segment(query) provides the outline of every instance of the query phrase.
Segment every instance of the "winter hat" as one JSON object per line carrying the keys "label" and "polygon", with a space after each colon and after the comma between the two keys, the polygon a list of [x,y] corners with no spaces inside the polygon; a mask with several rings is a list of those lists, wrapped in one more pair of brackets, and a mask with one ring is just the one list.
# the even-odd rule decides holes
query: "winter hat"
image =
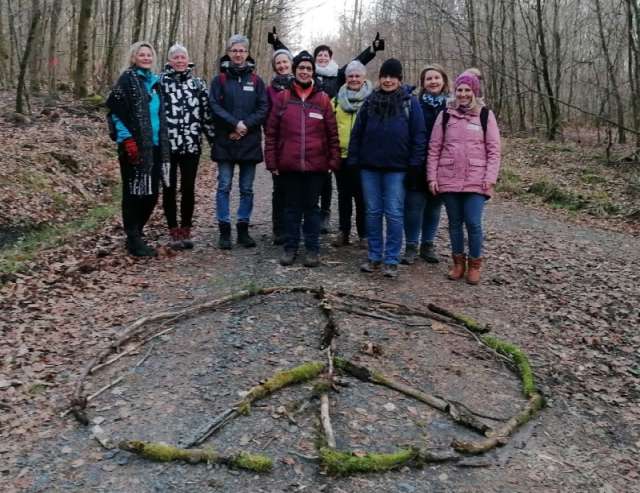
{"label": "winter hat", "polygon": [[298,66],[301,62],[306,61],[310,63],[312,67],[313,72],[315,75],[315,67],[314,58],[308,51],[304,50],[299,53],[293,58],[293,73],[295,74],[296,70]]}
{"label": "winter hat", "polygon": [[359,61],[357,60],[352,60],[346,67],[345,72],[345,76],[348,76],[353,73],[360,73],[364,75],[366,75],[366,69],[364,65]]}
{"label": "winter hat", "polygon": [[480,82],[477,76],[469,72],[464,72],[456,78],[454,85],[457,90],[459,85],[464,84],[468,85],[471,89],[475,97],[480,97]]}
{"label": "winter hat", "polygon": [[380,79],[385,76],[397,78],[402,81],[402,74],[403,70],[402,65],[400,61],[394,58],[391,58],[384,61],[380,68],[379,75]]}
{"label": "winter hat", "polygon": [[289,58],[290,62],[293,62],[293,57],[291,53],[288,49],[287,49],[282,48],[275,51],[274,52],[272,58],[272,65],[274,72],[276,69],[276,58],[280,55],[285,55]]}

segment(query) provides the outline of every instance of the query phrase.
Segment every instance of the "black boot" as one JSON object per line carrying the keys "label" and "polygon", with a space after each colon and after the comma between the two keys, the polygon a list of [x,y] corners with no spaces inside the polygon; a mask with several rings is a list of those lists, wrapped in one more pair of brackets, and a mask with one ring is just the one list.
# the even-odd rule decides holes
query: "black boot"
{"label": "black boot", "polygon": [[405,251],[404,255],[401,260],[402,265],[412,265],[415,261],[418,253],[417,249],[417,245],[408,243],[405,247]]}
{"label": "black boot", "polygon": [[248,222],[237,222],[237,243],[247,248],[251,248],[256,246],[256,242],[253,239],[249,234],[248,230],[249,226]]}
{"label": "black boot", "polygon": [[439,259],[436,253],[435,248],[433,242],[426,242],[421,244],[420,249],[420,257],[429,263],[438,263]]}
{"label": "black boot", "polygon": [[156,250],[148,245],[140,236],[131,236],[127,237],[126,244],[127,250],[130,255],[137,257],[153,257],[157,256]]}
{"label": "black boot", "polygon": [[232,248],[231,237],[231,227],[230,223],[224,222],[219,222],[219,238],[218,247],[224,250],[228,250]]}

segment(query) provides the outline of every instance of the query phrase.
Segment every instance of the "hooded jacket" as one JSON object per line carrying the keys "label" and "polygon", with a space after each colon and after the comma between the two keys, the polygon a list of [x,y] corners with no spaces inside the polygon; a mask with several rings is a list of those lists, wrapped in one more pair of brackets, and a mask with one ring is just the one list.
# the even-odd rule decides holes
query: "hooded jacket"
{"label": "hooded jacket", "polygon": [[[212,152],[212,160],[222,162],[252,162],[257,163],[262,161],[261,129],[267,115],[268,105],[265,86],[263,82],[258,76],[253,74],[255,67],[253,61],[249,58],[243,67],[236,67],[231,64],[229,57],[225,55],[220,61],[221,74],[214,77],[211,83],[209,93],[209,103],[213,113],[216,130]],[[248,129],[248,133],[239,140],[233,140],[229,137],[234,131],[239,121],[243,121]]]}
{"label": "hooded jacket", "polygon": [[326,172],[338,169],[340,162],[340,150],[336,122],[331,102],[327,94],[314,87],[306,100],[302,101],[294,87],[280,92],[276,97],[266,126],[265,159],[267,169],[282,172]]}
{"label": "hooded jacket", "polygon": [[213,119],[209,103],[206,83],[201,79],[193,76],[192,69],[194,65],[190,64],[186,71],[178,72],[167,64],[161,75],[161,83],[165,98],[165,109],[171,152],[175,154],[190,154],[199,155],[202,149],[201,142],[201,133],[205,133],[211,144],[215,135]]}
{"label": "hooded jacket", "polygon": [[443,112],[440,112],[434,124],[429,145],[427,165],[427,178],[429,182],[437,181],[439,193],[454,192],[472,192],[490,196],[487,190],[483,189],[483,183],[496,184],[500,166],[501,154],[500,134],[495,115],[490,111],[485,135],[482,128],[479,111],[464,113],[449,107],[446,111],[449,115],[446,131],[443,131]]}
{"label": "hooded jacket", "polygon": [[370,111],[371,97],[375,95],[375,90],[367,99],[358,112],[355,124],[351,132],[347,162],[349,166],[358,166],[368,169],[391,171],[406,171],[409,166],[424,167],[426,140],[423,114],[416,97],[411,95],[412,88],[403,85],[403,109],[393,116],[384,118]]}

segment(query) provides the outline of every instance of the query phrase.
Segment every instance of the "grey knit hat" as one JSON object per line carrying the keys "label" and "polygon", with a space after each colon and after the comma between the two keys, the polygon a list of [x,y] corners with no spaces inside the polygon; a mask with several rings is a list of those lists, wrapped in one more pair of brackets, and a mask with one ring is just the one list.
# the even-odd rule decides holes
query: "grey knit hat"
{"label": "grey knit hat", "polygon": [[352,60],[346,67],[345,72],[345,76],[349,76],[352,73],[361,73],[362,75],[366,75],[366,69],[364,65],[359,61],[357,60]]}

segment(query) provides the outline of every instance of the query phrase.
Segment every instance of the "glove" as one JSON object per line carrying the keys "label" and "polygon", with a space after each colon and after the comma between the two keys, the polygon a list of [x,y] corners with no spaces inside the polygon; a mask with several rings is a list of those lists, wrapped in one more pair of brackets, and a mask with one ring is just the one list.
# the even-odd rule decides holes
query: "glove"
{"label": "glove", "polygon": [[372,45],[374,52],[381,51],[385,50],[385,41],[382,37],[381,39],[378,31],[374,40],[372,44]]}
{"label": "glove", "polygon": [[420,166],[409,166],[407,172],[405,176],[405,188],[412,191],[421,191],[426,189],[426,179],[424,175],[423,170]]}
{"label": "glove", "polygon": [[121,142],[130,163],[134,165],[138,164],[140,159],[138,147],[136,141],[132,138],[128,138]]}
{"label": "glove", "polygon": [[276,27],[274,26],[272,31],[270,32],[268,32],[268,36],[267,43],[271,45],[274,45],[278,39],[276,31]]}

